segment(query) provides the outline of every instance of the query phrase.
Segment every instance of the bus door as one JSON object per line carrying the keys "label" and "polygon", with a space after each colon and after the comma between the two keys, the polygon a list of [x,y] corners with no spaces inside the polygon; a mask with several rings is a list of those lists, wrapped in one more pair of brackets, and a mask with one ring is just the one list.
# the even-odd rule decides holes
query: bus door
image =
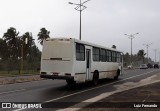
{"label": "bus door", "polygon": [[89,80],[91,71],[91,51],[92,50],[88,49],[86,51],[86,80]]}

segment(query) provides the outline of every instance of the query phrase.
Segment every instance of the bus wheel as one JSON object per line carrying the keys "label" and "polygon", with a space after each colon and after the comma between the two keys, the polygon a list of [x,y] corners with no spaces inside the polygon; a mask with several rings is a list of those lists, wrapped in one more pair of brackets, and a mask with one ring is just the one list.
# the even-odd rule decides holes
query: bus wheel
{"label": "bus wheel", "polygon": [[118,80],[120,74],[120,70],[117,70],[117,73],[115,77],[114,76],[114,80]]}
{"label": "bus wheel", "polygon": [[95,72],[93,76],[93,85],[97,86],[96,85],[98,84],[99,76],[98,72]]}
{"label": "bus wheel", "polygon": [[74,85],[76,82],[77,81],[71,80],[66,80],[67,84],[70,85]]}

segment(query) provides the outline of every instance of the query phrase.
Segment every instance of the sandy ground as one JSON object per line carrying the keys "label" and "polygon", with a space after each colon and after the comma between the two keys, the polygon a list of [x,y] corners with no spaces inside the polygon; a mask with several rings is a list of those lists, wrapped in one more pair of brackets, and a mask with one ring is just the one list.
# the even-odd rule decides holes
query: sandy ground
{"label": "sandy ground", "polygon": [[[131,89],[116,93],[100,100],[97,102],[101,102],[101,106],[105,107],[105,106],[107,102],[111,102],[120,103],[120,105],[124,105],[125,108],[93,108],[98,106],[95,105],[97,105],[96,103],[90,104],[92,105],[88,106],[92,108],[85,108],[78,110],[81,111],[160,111],[160,78],[160,74],[157,76],[151,77],[141,81],[140,83],[137,83],[141,86],[139,87],[131,88]],[[139,105],[145,104],[149,104],[150,106],[153,101],[159,108],[150,108],[138,107],[140,108],[134,107],[134,103],[136,107],[137,103],[137,102],[141,104]],[[132,108],[127,108],[130,106],[126,106],[124,102],[130,103]],[[146,85],[142,83],[146,83],[148,85]],[[142,85],[142,86],[140,85],[141,83]],[[119,106],[114,106],[117,107]],[[156,103],[157,101],[157,105]]]}
{"label": "sandy ground", "polygon": [[40,75],[25,75],[21,76],[9,77],[1,77],[0,80],[0,85],[9,84],[20,83],[34,81],[42,80],[42,78],[40,78]]}
{"label": "sandy ground", "polygon": [[[119,85],[114,85],[114,87],[118,90],[116,90],[112,92],[108,92],[98,95],[97,97],[91,98],[73,106],[69,108],[57,110],[60,111],[100,111],[160,111],[160,108],[154,108],[134,107],[134,103],[136,106],[138,101],[139,102],[141,106],[144,102],[144,104],[148,102],[159,102],[159,103],[156,103],[157,107],[160,107],[160,79],[160,74],[157,74],[142,80],[138,82],[127,82],[123,84]],[[77,106],[84,106],[80,108],[76,108],[76,106]],[[81,103],[85,102],[90,105],[83,104]],[[110,101],[111,105],[108,105],[108,101],[109,103]],[[114,103],[113,105],[112,103],[113,101]],[[151,103],[148,104],[151,105]]]}
{"label": "sandy ground", "polygon": [[[105,107],[104,105],[106,105],[106,102],[110,102],[121,103],[122,101],[122,105],[124,102],[124,105],[125,105],[124,101],[125,102],[128,102],[132,104],[132,108],[126,108],[128,107],[129,106],[125,106],[123,107],[127,107],[125,108],[85,108],[78,110],[81,111],[160,111],[160,108],[134,108],[134,104],[138,103],[136,102],[143,104],[147,104],[149,101],[149,104],[151,104],[150,102],[160,102],[160,82],[156,82],[158,83],[155,83],[148,85],[143,86],[136,88],[121,92],[114,94],[99,101],[97,102],[101,102],[101,105]],[[88,107],[97,107],[96,104],[97,106],[96,102],[95,105],[94,103]],[[156,104],[158,105],[159,104],[160,106],[160,103]]]}

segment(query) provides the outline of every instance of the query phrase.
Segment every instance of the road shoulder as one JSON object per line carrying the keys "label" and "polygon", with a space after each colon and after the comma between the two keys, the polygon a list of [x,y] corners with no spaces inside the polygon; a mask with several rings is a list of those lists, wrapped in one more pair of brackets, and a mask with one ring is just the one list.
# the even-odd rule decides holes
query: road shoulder
{"label": "road shoulder", "polygon": [[[145,108],[141,106],[142,107],[134,107],[138,104],[135,103],[140,103],[140,105],[145,104],[149,104],[154,103],[158,105],[160,105],[160,85],[160,74],[154,76],[152,76],[143,80],[138,83],[133,85],[129,84],[131,85],[126,86],[124,86],[128,84],[124,84],[123,86],[114,86],[121,89],[127,88],[126,89],[128,88],[126,87],[133,86],[126,90],[119,92],[115,93],[104,98],[88,106],[85,106],[87,107],[79,110],[80,111],[105,111],[103,110],[112,111],[136,111],[134,110],[143,111],[159,111],[160,109],[160,108]],[[107,103],[112,103],[112,102],[124,106],[114,106],[116,107],[114,109],[112,104],[112,108],[108,107],[107,108]],[[126,105],[128,105],[127,103],[131,104],[132,106],[125,106],[125,102],[126,103]],[[99,109],[97,105],[101,106],[103,106],[103,108],[99,107]],[[123,108],[118,108],[118,107],[122,107]],[[99,104],[100,101],[100,105]],[[88,107],[90,108],[87,108]]]}

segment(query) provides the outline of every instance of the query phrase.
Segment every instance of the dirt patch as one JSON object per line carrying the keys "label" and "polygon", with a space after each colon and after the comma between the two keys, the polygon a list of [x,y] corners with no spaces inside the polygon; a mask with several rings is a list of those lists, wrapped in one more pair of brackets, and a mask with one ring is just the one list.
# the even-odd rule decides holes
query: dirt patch
{"label": "dirt patch", "polygon": [[41,76],[37,75],[32,75],[34,76],[22,76],[12,77],[0,78],[0,85],[9,84],[19,83],[28,82],[34,81],[45,80],[39,77]]}
{"label": "dirt patch", "polygon": [[120,102],[144,102],[144,100],[147,102],[160,102],[160,82],[156,83],[155,83],[148,85],[147,85],[137,88],[131,89],[127,91],[122,92],[115,94],[112,95],[106,98],[101,100],[102,101],[115,102],[113,101]]}
{"label": "dirt patch", "polygon": [[[114,94],[99,101],[97,102],[101,102],[102,107],[103,106],[106,105],[106,102],[123,103],[126,102],[130,103],[134,103],[132,104],[139,102],[137,103],[141,102],[139,103],[145,103],[143,104],[150,102],[160,102],[160,82],[155,83],[151,84],[136,88],[121,92],[117,93]],[[82,108],[84,109],[80,109],[79,111],[160,111],[160,108]],[[97,103],[94,103],[89,106],[90,107],[96,107]]]}

